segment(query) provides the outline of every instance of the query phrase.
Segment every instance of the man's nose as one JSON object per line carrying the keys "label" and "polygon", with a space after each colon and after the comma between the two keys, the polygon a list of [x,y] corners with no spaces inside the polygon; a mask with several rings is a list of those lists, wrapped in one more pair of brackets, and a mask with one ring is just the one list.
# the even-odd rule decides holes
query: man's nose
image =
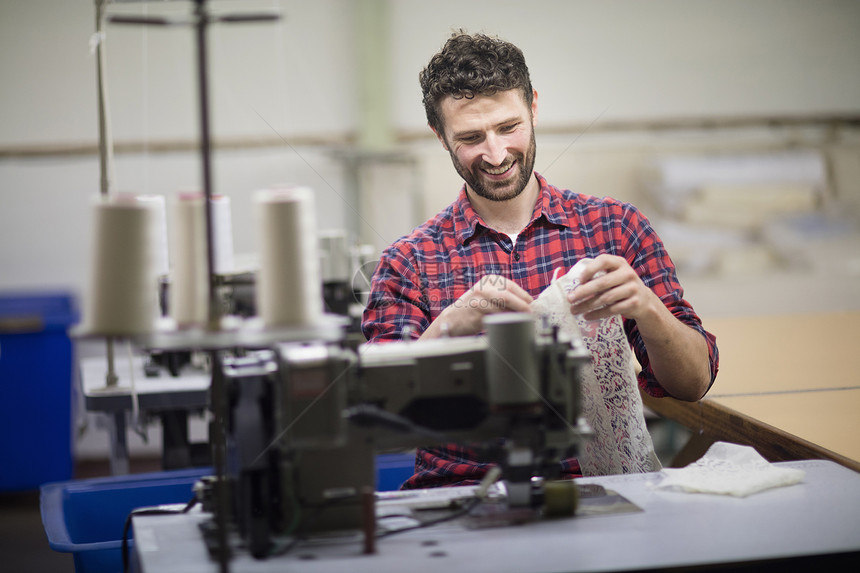
{"label": "man's nose", "polygon": [[502,164],[507,157],[507,150],[503,139],[494,134],[490,134],[485,140],[485,147],[482,154],[482,158],[485,162],[494,166],[498,166]]}

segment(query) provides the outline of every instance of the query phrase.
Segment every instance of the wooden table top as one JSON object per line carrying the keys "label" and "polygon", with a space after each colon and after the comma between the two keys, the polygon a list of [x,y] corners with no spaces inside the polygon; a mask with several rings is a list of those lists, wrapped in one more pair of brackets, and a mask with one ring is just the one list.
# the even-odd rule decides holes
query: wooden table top
{"label": "wooden table top", "polygon": [[790,459],[793,454],[800,457],[828,457],[855,469],[860,469],[860,312],[784,315],[705,319],[705,327],[716,336],[720,354],[720,370],[713,387],[700,403],[643,397],[647,406],[661,415],[674,419],[696,432],[702,431],[718,439],[748,443],[770,453],[773,458]]}
{"label": "wooden table top", "polygon": [[711,398],[713,402],[738,412],[835,453],[860,462],[860,389],[823,391],[720,398]]}
{"label": "wooden table top", "polygon": [[705,327],[716,336],[720,354],[720,371],[708,397],[715,397],[817,389],[860,388],[860,312],[782,315],[710,319],[704,322]]}

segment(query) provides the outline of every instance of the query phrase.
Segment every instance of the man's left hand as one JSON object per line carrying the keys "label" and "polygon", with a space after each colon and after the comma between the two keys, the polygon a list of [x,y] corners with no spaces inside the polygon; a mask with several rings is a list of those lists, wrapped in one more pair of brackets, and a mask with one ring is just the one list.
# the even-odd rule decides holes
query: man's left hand
{"label": "man's left hand", "polygon": [[626,318],[635,320],[648,354],[651,369],[662,387],[671,395],[682,400],[694,401],[700,399],[707,390],[711,379],[706,341],[701,334],[675,318],[655,293],[645,285],[623,257],[605,254],[597,257],[589,263],[580,277],[580,284],[568,295],[572,315],[583,315],[586,320],[596,320],[618,314]]}
{"label": "man's left hand", "polygon": [[580,277],[580,284],[568,296],[571,313],[575,315],[584,315],[585,320],[597,320],[617,314],[635,320],[647,314],[657,304],[663,304],[658,298],[642,281],[625,259],[616,255],[602,254],[588,264]]}

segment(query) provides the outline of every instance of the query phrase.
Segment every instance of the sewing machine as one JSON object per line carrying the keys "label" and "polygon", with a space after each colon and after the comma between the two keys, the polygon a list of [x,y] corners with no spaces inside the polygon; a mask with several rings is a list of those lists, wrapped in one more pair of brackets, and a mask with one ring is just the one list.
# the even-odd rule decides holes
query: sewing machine
{"label": "sewing machine", "polygon": [[[588,430],[579,417],[578,374],[591,357],[580,341],[562,340],[554,329],[536,329],[532,315],[504,314],[485,318],[486,336],[429,341],[363,345],[356,353],[338,341],[306,341],[275,344],[270,348],[224,358],[219,366],[226,396],[227,483],[232,519],[247,550],[258,559],[266,558],[290,537],[375,529],[363,495],[374,490],[374,456],[378,451],[459,441],[468,443],[501,469],[507,509],[515,511],[574,513],[576,488],[569,480],[560,489],[561,502],[554,502],[549,484],[560,475],[560,461],[575,455]],[[213,480],[201,495],[215,515],[218,510]],[[214,516],[208,530],[210,546],[217,545]]]}

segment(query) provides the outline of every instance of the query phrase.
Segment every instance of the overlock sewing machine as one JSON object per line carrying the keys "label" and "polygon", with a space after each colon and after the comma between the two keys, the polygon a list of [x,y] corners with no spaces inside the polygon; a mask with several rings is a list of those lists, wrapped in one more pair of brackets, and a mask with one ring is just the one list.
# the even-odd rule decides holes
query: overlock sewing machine
{"label": "overlock sewing machine", "polygon": [[227,510],[246,549],[258,559],[277,553],[289,538],[340,531],[374,531],[372,512],[368,513],[366,493],[374,490],[374,456],[379,450],[402,449],[454,441],[467,443],[501,470],[507,509],[573,515],[577,489],[572,481],[558,482],[561,460],[575,455],[589,428],[580,418],[579,371],[591,358],[580,340],[562,340],[555,328],[535,328],[535,318],[527,314],[497,314],[485,318],[486,336],[362,345],[356,353],[340,341],[312,340],[284,343],[223,359],[219,367],[226,395],[226,477],[230,506]]}

